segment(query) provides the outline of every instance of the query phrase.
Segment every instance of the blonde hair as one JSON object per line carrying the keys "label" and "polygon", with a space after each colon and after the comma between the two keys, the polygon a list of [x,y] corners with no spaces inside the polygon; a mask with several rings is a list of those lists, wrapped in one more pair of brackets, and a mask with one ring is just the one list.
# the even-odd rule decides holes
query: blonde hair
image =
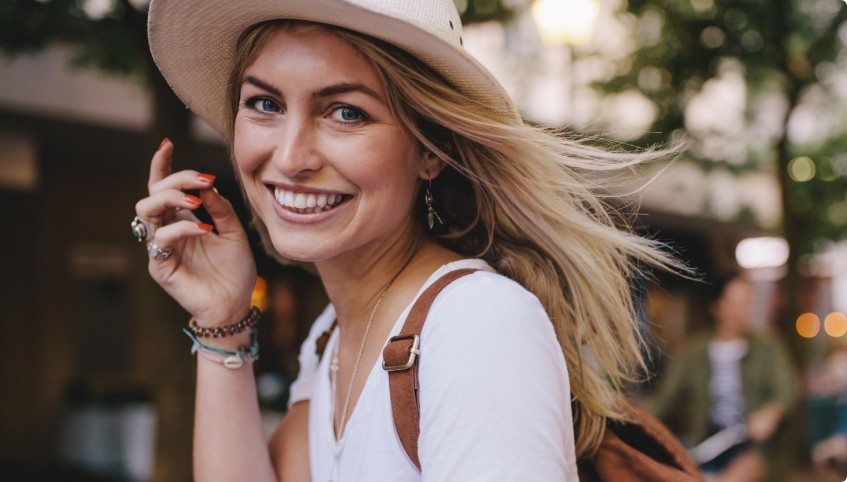
{"label": "blonde hair", "polygon": [[[515,280],[539,298],[553,324],[569,370],[577,457],[590,456],[601,443],[607,419],[625,419],[616,401],[626,382],[635,381],[644,364],[630,281],[640,273],[638,264],[686,271],[685,267],[661,250],[658,242],[632,234],[628,228],[618,228],[600,190],[602,173],[632,166],[668,153],[664,151],[647,151],[637,154],[593,147],[585,140],[569,139],[554,129],[526,124],[508,114],[492,110],[459,91],[415,57],[390,44],[353,31],[296,20],[279,20],[262,23],[246,31],[240,40],[230,80],[228,134],[231,141],[242,76],[269,37],[280,28],[324,28],[347,40],[369,60],[384,86],[393,115],[405,130],[448,165],[431,185],[437,209],[448,228],[431,236],[462,255],[483,258],[500,273]],[[270,255],[275,253],[264,225],[254,215],[254,222]]]}

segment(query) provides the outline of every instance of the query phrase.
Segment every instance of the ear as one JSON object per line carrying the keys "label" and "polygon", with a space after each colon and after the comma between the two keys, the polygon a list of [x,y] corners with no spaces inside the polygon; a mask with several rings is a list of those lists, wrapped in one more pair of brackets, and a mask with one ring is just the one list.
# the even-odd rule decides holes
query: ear
{"label": "ear", "polygon": [[424,180],[431,180],[437,177],[447,164],[431,151],[424,149],[422,155],[419,172],[418,173],[419,177]]}

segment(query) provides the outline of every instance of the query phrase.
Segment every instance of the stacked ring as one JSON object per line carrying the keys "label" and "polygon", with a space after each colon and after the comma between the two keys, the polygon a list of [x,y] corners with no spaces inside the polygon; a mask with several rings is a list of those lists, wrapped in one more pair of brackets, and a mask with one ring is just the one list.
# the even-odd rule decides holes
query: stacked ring
{"label": "stacked ring", "polygon": [[131,233],[138,243],[143,243],[149,239],[147,238],[152,238],[153,230],[148,224],[143,221],[137,216],[135,216],[131,223]]}
{"label": "stacked ring", "polygon": [[158,260],[163,260],[168,258],[171,254],[172,250],[164,250],[158,247],[156,244],[150,243],[148,246],[148,256],[153,259]]}

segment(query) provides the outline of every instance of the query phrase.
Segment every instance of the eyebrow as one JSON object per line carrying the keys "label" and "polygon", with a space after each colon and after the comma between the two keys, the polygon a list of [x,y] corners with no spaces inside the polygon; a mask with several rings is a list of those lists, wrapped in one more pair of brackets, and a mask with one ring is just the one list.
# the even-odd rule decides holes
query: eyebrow
{"label": "eyebrow", "polygon": [[[359,83],[348,83],[344,82],[324,87],[312,93],[312,98],[318,98],[330,96],[336,94],[351,92],[361,92],[379,101],[384,103],[380,95],[370,88],[363,84]],[[285,98],[279,89],[272,85],[253,76],[245,76],[244,83],[250,84],[267,91],[280,98]]]}

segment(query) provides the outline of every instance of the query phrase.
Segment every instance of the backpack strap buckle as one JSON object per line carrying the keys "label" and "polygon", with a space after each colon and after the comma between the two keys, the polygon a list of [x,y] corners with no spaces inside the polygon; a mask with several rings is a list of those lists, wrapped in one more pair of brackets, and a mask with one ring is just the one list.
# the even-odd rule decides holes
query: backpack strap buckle
{"label": "backpack strap buckle", "polygon": [[420,338],[418,334],[406,334],[391,337],[386,344],[383,353],[383,369],[389,372],[408,370],[413,367],[420,353],[419,348],[420,342]]}

